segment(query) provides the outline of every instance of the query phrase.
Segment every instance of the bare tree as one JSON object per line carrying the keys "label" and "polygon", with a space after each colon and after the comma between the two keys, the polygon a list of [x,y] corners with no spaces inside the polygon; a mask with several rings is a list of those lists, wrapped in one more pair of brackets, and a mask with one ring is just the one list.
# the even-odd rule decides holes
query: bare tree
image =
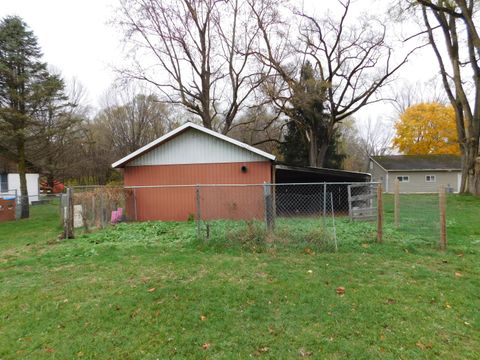
{"label": "bare tree", "polygon": [[361,125],[356,125],[361,139],[363,151],[367,157],[374,156],[379,156],[391,154],[393,151],[392,142],[395,132],[392,124],[377,118],[375,121],[370,118]]}
{"label": "bare tree", "polygon": [[[274,86],[270,86],[270,92],[278,108],[286,114],[294,105],[291,100],[295,88],[301,85],[296,75],[301,67],[308,61],[314,65],[317,83],[326,90],[318,92],[318,101],[324,95],[325,118],[322,129],[324,140],[317,144],[316,158],[309,162],[314,166],[322,166],[330,141],[335,133],[335,125],[352,115],[365,106],[385,99],[378,92],[393,80],[395,74],[406,62],[409,56],[415,49],[411,50],[398,61],[394,61],[393,48],[387,44],[385,24],[372,18],[361,18],[349,22],[351,1],[347,0],[338,1],[341,11],[340,17],[336,18],[330,14],[323,18],[298,11],[294,12],[300,20],[298,41],[292,41],[291,45],[283,43],[275,43],[277,36],[272,36],[281,21],[277,21],[278,14],[271,11],[270,0],[258,1],[250,0],[264,43],[259,59],[274,71]],[[286,62],[288,51],[283,50],[289,47],[290,51],[302,55],[296,59],[298,66]]]}
{"label": "bare tree", "polygon": [[402,83],[397,82],[394,94],[393,104],[395,111],[395,121],[407,108],[420,103],[431,103],[433,102],[443,104],[447,104],[449,101],[446,95],[442,84],[437,77],[436,77],[425,83],[405,81]]}
{"label": "bare tree", "polygon": [[253,48],[258,31],[251,20],[250,9],[243,0],[121,0],[121,13],[117,21],[124,29],[128,40],[135,51],[135,69],[121,72],[128,77],[145,81],[155,86],[162,93],[162,100],[182,105],[190,112],[200,117],[205,127],[227,133],[230,129],[237,115],[246,105],[255,90],[262,82],[261,71],[254,64]]}
{"label": "bare tree", "polygon": [[[35,127],[32,127],[31,140],[27,150],[28,158],[40,168],[42,172],[46,177],[48,186],[53,189],[54,182],[71,164],[67,159],[67,154],[76,151],[76,145],[73,140],[81,130],[82,124],[87,115],[88,111],[86,104],[86,91],[82,84],[76,79],[71,79],[66,87],[65,95],[58,96],[50,99],[40,111],[36,114],[35,121]],[[62,77],[58,72],[57,77]]]}
{"label": "bare tree", "polygon": [[155,95],[146,93],[144,89],[140,90],[133,86],[120,89],[113,89],[106,95],[104,107],[96,117],[95,121],[98,125],[98,130],[105,138],[104,142],[109,144],[111,149],[115,152],[117,158],[128,154],[132,152],[163,135],[177,126],[180,125],[178,120],[174,117],[169,105],[160,102]]}
{"label": "bare tree", "polygon": [[[480,131],[480,43],[477,14],[480,6],[479,0],[415,0],[414,4],[419,5],[430,44],[438,61],[441,78],[449,100],[455,110],[458,136],[463,160],[462,181],[461,192],[465,192],[480,195],[480,155],[479,151]],[[446,49],[446,54],[442,52],[441,42]]]}

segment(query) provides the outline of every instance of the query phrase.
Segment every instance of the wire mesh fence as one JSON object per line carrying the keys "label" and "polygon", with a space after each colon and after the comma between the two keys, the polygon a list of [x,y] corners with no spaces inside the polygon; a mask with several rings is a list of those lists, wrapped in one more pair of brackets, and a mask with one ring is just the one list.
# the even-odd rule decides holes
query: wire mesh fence
{"label": "wire mesh fence", "polygon": [[133,207],[132,197],[133,191],[119,186],[84,186],[82,187],[75,187],[67,189],[66,193],[60,195],[60,221],[67,226],[71,225],[74,228],[82,228],[87,231],[91,229],[102,228],[108,225],[123,221],[131,221],[136,220]]}
{"label": "wire mesh fence", "polygon": [[[197,206],[197,235],[207,241],[225,240],[233,243],[237,241],[247,246],[256,247],[265,247],[268,243],[291,242],[298,242],[300,238],[305,242],[323,242],[330,247],[334,244],[333,233],[325,222],[324,210],[330,210],[330,204],[325,201],[323,189],[315,185],[281,185],[259,184],[257,185],[208,185],[198,186],[196,190]],[[329,199],[332,193],[328,193]]]}
{"label": "wire mesh fence", "polygon": [[385,195],[385,202],[386,224],[393,228],[401,234],[400,238],[403,242],[411,244],[424,245],[439,246],[446,230],[445,218],[442,220],[441,212],[446,210],[446,203],[442,203],[441,198],[452,192],[449,188],[441,186],[436,188],[436,192],[431,192],[427,193],[423,192],[424,186],[421,184],[408,184],[408,189],[402,186],[401,182],[396,181],[393,192]]}
{"label": "wire mesh fence", "polygon": [[[190,221],[199,239],[212,243],[217,242],[243,243],[252,248],[286,244],[317,247],[333,250],[350,240],[355,222],[365,223],[360,237],[365,241],[381,241],[383,234],[383,212],[385,212],[385,231],[392,239],[412,244],[439,244],[442,232],[439,199],[439,194],[394,193],[382,195],[378,183],[330,183],[266,184],[229,184],[110,187],[78,187],[70,189],[71,193],[62,195],[60,203],[60,213],[64,227],[80,228],[87,231],[123,221]],[[378,208],[385,202],[385,208]]]}
{"label": "wire mesh fence", "polygon": [[[75,187],[61,197],[60,212],[65,227],[80,228],[86,231],[120,221],[191,221],[196,228],[197,238],[210,242],[225,241],[244,243],[250,246],[266,246],[270,243],[280,244],[297,244],[334,250],[342,240],[338,236],[337,228],[352,220],[376,222],[376,183],[325,183],[293,184],[266,184],[178,185],[162,186],[106,187]],[[71,236],[68,229],[66,237]]]}

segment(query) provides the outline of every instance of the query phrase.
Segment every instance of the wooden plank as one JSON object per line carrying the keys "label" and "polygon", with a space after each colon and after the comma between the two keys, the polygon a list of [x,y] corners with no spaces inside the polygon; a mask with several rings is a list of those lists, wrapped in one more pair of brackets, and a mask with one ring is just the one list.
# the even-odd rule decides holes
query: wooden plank
{"label": "wooden plank", "polygon": [[369,193],[371,194],[367,194],[357,195],[351,196],[351,200],[353,201],[357,201],[368,200],[372,199],[376,197],[376,194],[375,194]]}
{"label": "wooden plank", "polygon": [[372,220],[372,221],[376,219],[377,215],[375,214],[376,215],[368,216],[360,216],[354,217],[354,221],[357,220]]}
{"label": "wooden plank", "polygon": [[376,215],[377,209],[375,208],[354,208],[353,207],[352,212],[353,215],[361,213],[375,213]]}

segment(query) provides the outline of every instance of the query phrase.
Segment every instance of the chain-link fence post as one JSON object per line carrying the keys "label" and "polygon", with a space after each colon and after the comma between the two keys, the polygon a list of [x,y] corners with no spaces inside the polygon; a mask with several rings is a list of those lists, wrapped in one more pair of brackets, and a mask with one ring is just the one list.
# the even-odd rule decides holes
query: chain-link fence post
{"label": "chain-link fence post", "polygon": [[377,242],[382,244],[383,240],[383,215],[384,217],[383,210],[383,192],[382,185],[378,183],[377,188]]}
{"label": "chain-link fence post", "polygon": [[326,199],[327,189],[327,185],[325,181],[323,184],[323,219],[325,219],[326,213]]}
{"label": "chain-link fence post", "polygon": [[272,231],[274,228],[274,217],[273,198],[272,193],[271,184],[267,183],[264,183],[264,199],[265,213],[265,217],[266,227],[267,231]]}
{"label": "chain-link fence post", "polygon": [[138,221],[137,208],[137,199],[136,190],[134,187],[133,191],[134,209],[134,215],[135,213],[134,217],[135,221]]}
{"label": "chain-link fence post", "polygon": [[200,185],[196,185],[195,189],[196,199],[196,221],[197,237],[200,237],[201,235],[201,218],[202,220],[201,211],[201,190]]}

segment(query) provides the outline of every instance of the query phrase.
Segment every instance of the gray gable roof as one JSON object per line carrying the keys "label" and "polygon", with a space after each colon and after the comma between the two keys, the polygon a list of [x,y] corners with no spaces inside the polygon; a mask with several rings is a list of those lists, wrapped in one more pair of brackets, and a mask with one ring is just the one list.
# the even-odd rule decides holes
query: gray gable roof
{"label": "gray gable roof", "polygon": [[370,158],[387,171],[399,171],[432,170],[461,170],[461,156],[457,155],[391,155],[387,156],[374,156]]}

